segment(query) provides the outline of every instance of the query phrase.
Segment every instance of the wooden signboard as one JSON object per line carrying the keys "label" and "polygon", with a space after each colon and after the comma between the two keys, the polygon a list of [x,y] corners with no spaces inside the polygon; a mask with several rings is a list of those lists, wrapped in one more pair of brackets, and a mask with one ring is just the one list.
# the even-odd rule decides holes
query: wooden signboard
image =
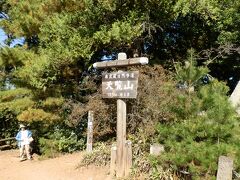
{"label": "wooden signboard", "polygon": [[137,92],[138,82],[139,72],[137,71],[131,71],[127,72],[119,71],[121,72],[106,73],[102,74],[102,94],[103,98],[136,98],[137,96]]}
{"label": "wooden signboard", "polygon": [[[105,73],[102,74],[102,92],[103,98],[118,98],[117,101],[117,145],[115,149],[112,149],[111,160],[111,172],[112,176],[116,170],[116,177],[119,178],[126,176],[129,174],[132,164],[132,152],[131,143],[126,143],[126,114],[127,112],[125,98],[136,98],[137,96],[138,79],[139,73],[138,71],[133,71],[129,72],[117,71],[119,72]],[[127,67],[129,66],[142,65],[148,64],[148,58],[146,57],[133,58],[127,59],[126,53],[118,53],[118,59],[113,61],[97,62],[93,64],[93,67],[99,69]]]}

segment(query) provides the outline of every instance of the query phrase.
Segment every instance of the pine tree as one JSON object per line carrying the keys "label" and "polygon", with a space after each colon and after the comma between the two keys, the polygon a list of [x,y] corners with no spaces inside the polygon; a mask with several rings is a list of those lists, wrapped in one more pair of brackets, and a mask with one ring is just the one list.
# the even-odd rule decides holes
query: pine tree
{"label": "pine tree", "polygon": [[[158,141],[166,146],[166,151],[159,159],[163,166],[166,166],[165,162],[176,169],[175,170],[183,172],[188,172],[193,179],[214,177],[217,167],[218,157],[222,155],[231,156],[234,160],[236,169],[238,170],[240,166],[239,156],[240,152],[239,148],[239,140],[240,136],[239,125],[239,120],[237,117],[234,109],[230,103],[227,96],[228,88],[226,84],[213,79],[206,84],[204,84],[200,81],[204,74],[209,70],[204,67],[197,67],[192,54],[186,62],[187,66],[177,66],[178,68],[177,79],[183,82],[187,82],[186,88],[179,91],[179,94],[170,106],[176,118],[171,122],[164,123],[158,125]],[[189,93],[188,85],[196,87],[193,92]]]}

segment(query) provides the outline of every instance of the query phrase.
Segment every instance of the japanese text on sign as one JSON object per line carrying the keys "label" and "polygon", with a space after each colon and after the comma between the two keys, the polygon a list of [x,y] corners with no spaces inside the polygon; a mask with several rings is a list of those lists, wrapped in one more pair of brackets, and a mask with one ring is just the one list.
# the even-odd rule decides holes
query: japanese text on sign
{"label": "japanese text on sign", "polygon": [[104,73],[102,76],[102,93],[104,98],[136,98],[137,94],[138,79],[139,73],[138,71],[133,71],[131,72],[122,72]]}

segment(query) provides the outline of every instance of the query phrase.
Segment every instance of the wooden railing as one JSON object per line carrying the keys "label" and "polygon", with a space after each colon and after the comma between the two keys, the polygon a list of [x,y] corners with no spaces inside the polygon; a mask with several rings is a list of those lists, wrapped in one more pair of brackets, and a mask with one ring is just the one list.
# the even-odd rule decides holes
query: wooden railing
{"label": "wooden railing", "polygon": [[0,139],[0,150],[3,150],[8,148],[12,148],[16,146],[16,141],[14,137],[9,137],[11,138]]}

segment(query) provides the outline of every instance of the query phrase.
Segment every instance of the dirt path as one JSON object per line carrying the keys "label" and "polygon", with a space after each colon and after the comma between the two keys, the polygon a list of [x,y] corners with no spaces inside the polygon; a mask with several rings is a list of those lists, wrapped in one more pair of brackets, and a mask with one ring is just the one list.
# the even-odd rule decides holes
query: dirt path
{"label": "dirt path", "polygon": [[11,150],[7,151],[0,151],[0,179],[3,180],[112,180],[108,174],[109,168],[107,167],[100,167],[90,166],[87,168],[76,169],[77,164],[79,163],[82,157],[82,153],[75,153],[67,155],[62,156],[57,158],[45,160],[37,160],[37,156],[33,156],[34,160],[30,161],[26,161],[20,162],[18,156],[17,158],[18,152],[17,150]]}

